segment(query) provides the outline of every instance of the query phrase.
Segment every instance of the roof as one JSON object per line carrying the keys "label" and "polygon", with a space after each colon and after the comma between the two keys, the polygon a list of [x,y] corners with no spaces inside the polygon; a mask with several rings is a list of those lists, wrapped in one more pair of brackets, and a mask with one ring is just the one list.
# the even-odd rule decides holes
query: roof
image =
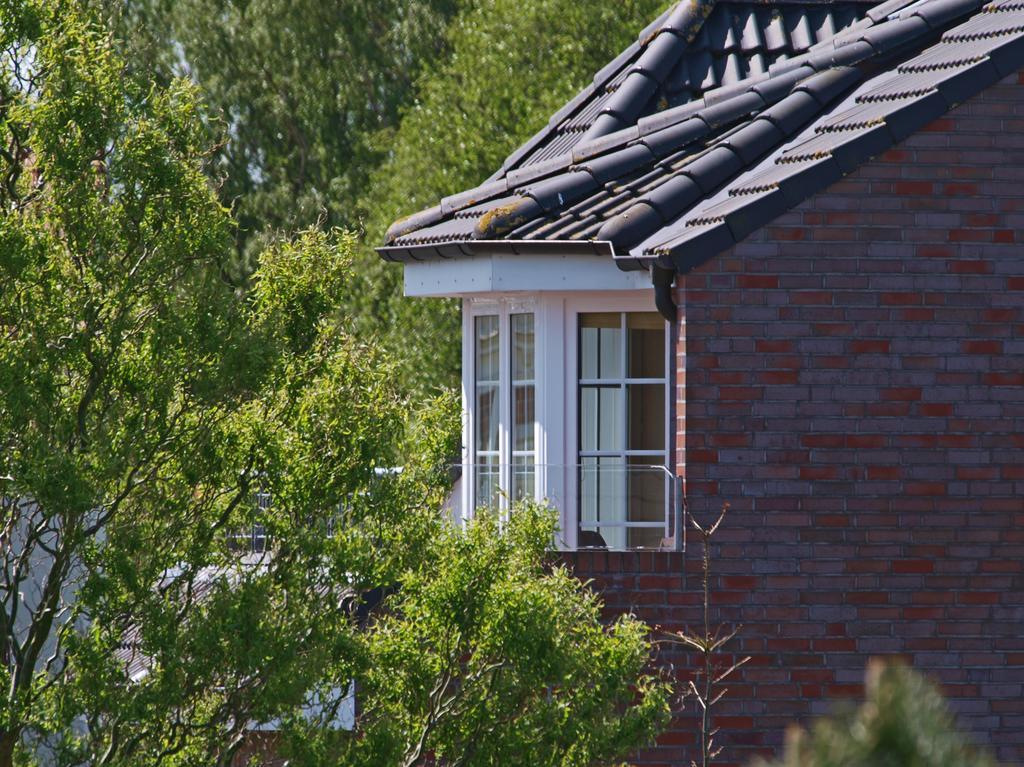
{"label": "roof", "polygon": [[510,157],[500,171],[480,187],[446,198],[439,205],[393,224],[380,255],[395,262],[457,257],[493,251],[612,253],[620,268],[649,268],[652,264],[685,272],[719,253],[951,109],[1024,65],[1024,1],[1012,0],[888,0],[879,4],[861,2],[685,0],[657,20],[539,133]]}

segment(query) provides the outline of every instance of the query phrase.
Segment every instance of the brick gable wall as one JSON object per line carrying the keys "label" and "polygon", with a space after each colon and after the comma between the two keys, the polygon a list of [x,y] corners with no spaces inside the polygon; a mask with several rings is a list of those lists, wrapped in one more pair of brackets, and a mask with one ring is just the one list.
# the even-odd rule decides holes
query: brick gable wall
{"label": "brick gable wall", "polygon": [[[1007,763],[1024,763],[1024,76],[1004,81],[678,282],[680,308],[678,459],[687,476],[690,508],[705,516],[725,500],[734,507],[716,546],[718,618],[744,624],[738,650],[755,658],[729,693],[722,721],[727,761],[738,764],[779,747],[786,724],[826,712],[834,699],[857,695],[870,656],[900,654],[942,682],[965,728]],[[568,555],[580,577],[593,578],[614,611],[628,609],[669,629],[698,620],[698,545],[684,557],[667,553]],[[688,764],[696,736],[692,720],[683,716],[642,761],[649,764]],[[688,659],[668,651],[664,658],[684,666]]]}

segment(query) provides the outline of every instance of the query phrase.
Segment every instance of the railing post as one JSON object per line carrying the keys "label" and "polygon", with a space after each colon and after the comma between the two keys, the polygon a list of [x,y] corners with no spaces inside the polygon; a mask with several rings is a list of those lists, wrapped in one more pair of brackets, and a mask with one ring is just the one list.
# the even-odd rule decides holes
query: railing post
{"label": "railing post", "polygon": [[673,542],[675,551],[685,551],[685,541],[684,502],[683,495],[684,489],[683,478],[678,475],[674,477],[674,505]]}

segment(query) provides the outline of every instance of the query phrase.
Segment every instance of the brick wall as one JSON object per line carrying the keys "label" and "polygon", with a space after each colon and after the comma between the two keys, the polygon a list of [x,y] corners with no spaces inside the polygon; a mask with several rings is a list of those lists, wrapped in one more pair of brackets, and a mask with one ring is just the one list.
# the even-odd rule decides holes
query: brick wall
{"label": "brick wall", "polygon": [[[681,313],[678,434],[679,464],[686,471],[690,508],[705,516],[725,500],[734,507],[716,546],[718,618],[744,624],[739,649],[755,659],[730,692],[722,722],[729,762],[740,763],[779,746],[786,723],[824,713],[832,700],[859,694],[865,663],[873,655],[899,654],[941,681],[963,725],[1007,763],[1024,763],[1024,77],[1001,83],[680,281],[677,297]],[[630,609],[669,628],[697,619],[699,545],[683,560],[673,554],[580,554],[572,557],[578,573],[604,591],[612,610]],[[647,763],[686,764],[696,732],[684,717],[644,759]]]}

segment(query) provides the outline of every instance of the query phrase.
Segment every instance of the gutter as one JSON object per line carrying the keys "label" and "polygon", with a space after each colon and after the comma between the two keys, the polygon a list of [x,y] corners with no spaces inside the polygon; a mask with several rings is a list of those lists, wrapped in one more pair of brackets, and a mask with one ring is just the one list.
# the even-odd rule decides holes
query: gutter
{"label": "gutter", "polygon": [[436,260],[448,260],[500,253],[519,255],[550,255],[554,256],[577,255],[588,255],[610,257],[614,255],[611,243],[604,241],[576,240],[470,240],[451,240],[434,243],[420,243],[379,247],[374,250],[385,260],[400,263],[411,263]]}
{"label": "gutter", "polygon": [[654,262],[651,266],[651,276],[654,289],[656,307],[663,318],[674,327],[677,321],[678,309],[672,295],[672,288],[676,273],[671,269],[667,269]]}

